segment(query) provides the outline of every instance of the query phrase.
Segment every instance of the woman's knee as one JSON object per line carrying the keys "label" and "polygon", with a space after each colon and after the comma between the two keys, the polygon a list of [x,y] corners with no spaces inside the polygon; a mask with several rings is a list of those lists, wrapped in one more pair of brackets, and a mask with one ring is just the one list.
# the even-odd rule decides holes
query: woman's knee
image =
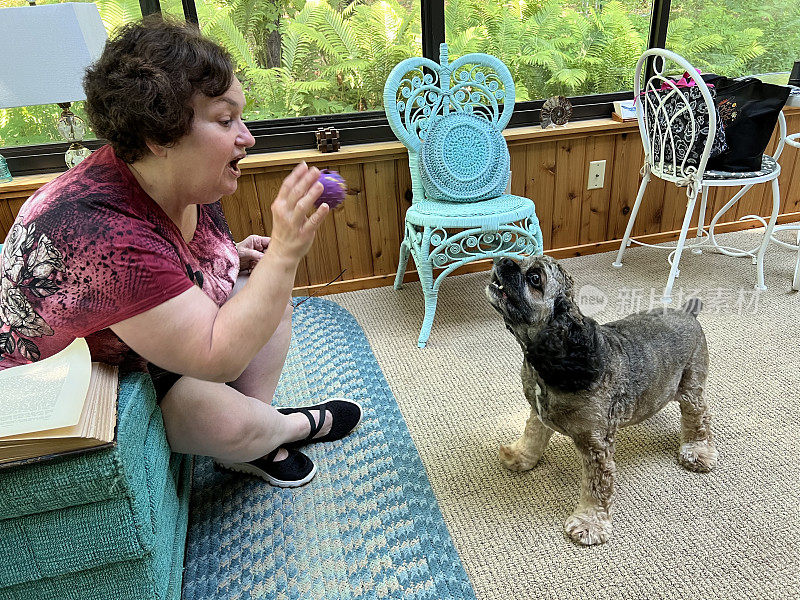
{"label": "woman's knee", "polygon": [[[217,417],[215,427],[213,427],[214,446],[218,457],[226,457],[237,460],[250,460],[260,457],[274,449],[270,439],[275,438],[274,429],[270,424],[266,415],[261,414],[248,416],[243,412],[237,411]],[[251,400],[263,406],[256,398]]]}

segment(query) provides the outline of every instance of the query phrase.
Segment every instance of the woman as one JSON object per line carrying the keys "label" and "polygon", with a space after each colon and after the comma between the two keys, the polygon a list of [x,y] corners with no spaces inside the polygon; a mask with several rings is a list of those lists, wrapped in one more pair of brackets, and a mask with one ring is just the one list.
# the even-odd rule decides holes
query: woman
{"label": "woman", "polygon": [[251,236],[235,245],[218,201],[237,190],[238,164],[255,141],[242,120],[245,98],[226,52],[189,25],[155,20],[126,26],[109,40],[100,59],[88,69],[84,80],[87,112],[97,135],[110,142],[79,165],[42,188],[23,205],[4,246],[0,274],[0,331],[7,333],[0,348],[0,369],[53,355],[78,337],[86,337],[94,360],[127,366],[150,362],[170,446],[175,452],[213,456],[222,466],[260,476],[275,486],[296,487],[312,480],[317,467],[295,446],[343,438],[360,423],[362,409],[350,400],[335,400],[307,409],[276,409],[270,405],[289,347],[292,309],[290,299],[296,269],[330,210],[326,204],[312,210],[322,191],[318,170],[299,164],[283,183],[272,205],[272,237]]}

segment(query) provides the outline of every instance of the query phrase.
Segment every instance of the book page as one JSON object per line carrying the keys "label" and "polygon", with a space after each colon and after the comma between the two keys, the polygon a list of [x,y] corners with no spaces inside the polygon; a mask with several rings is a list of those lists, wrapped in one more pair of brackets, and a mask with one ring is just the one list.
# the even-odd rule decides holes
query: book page
{"label": "book page", "polygon": [[30,443],[36,443],[46,440],[56,440],[62,438],[75,438],[80,437],[94,439],[100,441],[112,441],[116,422],[116,402],[118,395],[118,368],[94,361],[91,365],[91,375],[85,403],[79,419],[75,425],[15,435],[10,438],[0,438],[0,445],[6,448],[9,444]]}
{"label": "book page", "polygon": [[78,338],[66,348],[54,356],[36,362],[7,369],[0,371],[0,439],[18,434],[71,426],[78,423],[89,385],[91,373],[91,359],[88,347],[84,339]]}

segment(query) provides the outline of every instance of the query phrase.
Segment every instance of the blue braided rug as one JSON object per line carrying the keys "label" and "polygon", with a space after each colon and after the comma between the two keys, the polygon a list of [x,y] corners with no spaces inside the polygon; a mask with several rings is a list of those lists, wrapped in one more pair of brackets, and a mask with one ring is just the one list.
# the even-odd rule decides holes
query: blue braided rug
{"label": "blue braided rug", "polygon": [[333,600],[394,598],[442,600],[467,600],[476,598],[443,520],[419,456],[398,407],[360,326],[346,310],[329,300],[312,298],[294,310],[293,340],[275,399],[276,406],[308,405],[328,396],[355,398],[366,411],[360,429],[341,441],[307,446],[304,451],[319,465],[316,477],[309,485],[293,490],[278,489],[252,478],[216,472],[207,458],[197,459],[192,493],[183,590],[183,600],[250,598],[284,600],[329,599]]}

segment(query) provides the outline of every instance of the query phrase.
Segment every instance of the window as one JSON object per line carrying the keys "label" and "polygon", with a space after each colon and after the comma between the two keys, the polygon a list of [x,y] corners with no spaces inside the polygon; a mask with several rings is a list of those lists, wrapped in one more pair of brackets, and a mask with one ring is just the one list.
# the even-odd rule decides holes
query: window
{"label": "window", "polygon": [[666,48],[683,56],[694,66],[705,72],[712,72],[732,77],[753,74],[782,73],[783,76],[769,78],[772,82],[786,84],[794,61],[800,60],[800,2],[793,0],[672,0],[666,42]]}
{"label": "window", "polygon": [[450,54],[455,57],[470,52],[484,52],[498,57],[510,68],[517,90],[517,101],[542,99],[555,95],[580,96],[633,89],[633,72],[639,56],[646,47],[651,9],[649,0],[631,0],[606,2],[583,0],[551,0],[527,2],[523,0],[445,0],[445,30]]}
{"label": "window", "polygon": [[[438,44],[447,39],[452,59],[468,52],[485,52],[500,57],[509,67],[517,85],[517,103],[511,125],[536,123],[542,100],[555,94],[572,97],[573,120],[610,115],[612,100],[625,97],[633,87],[633,72],[640,53],[649,46],[666,47],[682,54],[701,69],[730,76],[782,72],[765,78],[783,84],[794,61],[800,59],[800,2],[793,0],[581,0],[193,0],[96,0],[107,29],[156,11],[198,22],[203,32],[226,47],[233,57],[248,100],[244,115],[256,139],[256,151],[313,148],[316,128],[329,125],[339,128],[343,144],[394,139],[382,112],[382,86],[392,67],[404,58],[424,54],[438,61]],[[63,168],[56,129],[57,107],[30,107],[0,111],[0,148],[15,175]],[[0,7],[25,5],[28,0],[0,0]],[[74,103],[74,111],[81,116],[81,103]],[[92,149],[102,142],[88,142]]]}
{"label": "window", "polygon": [[391,69],[401,60],[421,53],[420,0],[369,0],[365,2],[338,2],[334,0],[283,0],[276,2],[253,0],[230,2],[226,0],[197,0],[197,10],[201,30],[227,48],[234,58],[248,101],[245,113],[246,120],[264,120],[382,110],[383,85]]}

